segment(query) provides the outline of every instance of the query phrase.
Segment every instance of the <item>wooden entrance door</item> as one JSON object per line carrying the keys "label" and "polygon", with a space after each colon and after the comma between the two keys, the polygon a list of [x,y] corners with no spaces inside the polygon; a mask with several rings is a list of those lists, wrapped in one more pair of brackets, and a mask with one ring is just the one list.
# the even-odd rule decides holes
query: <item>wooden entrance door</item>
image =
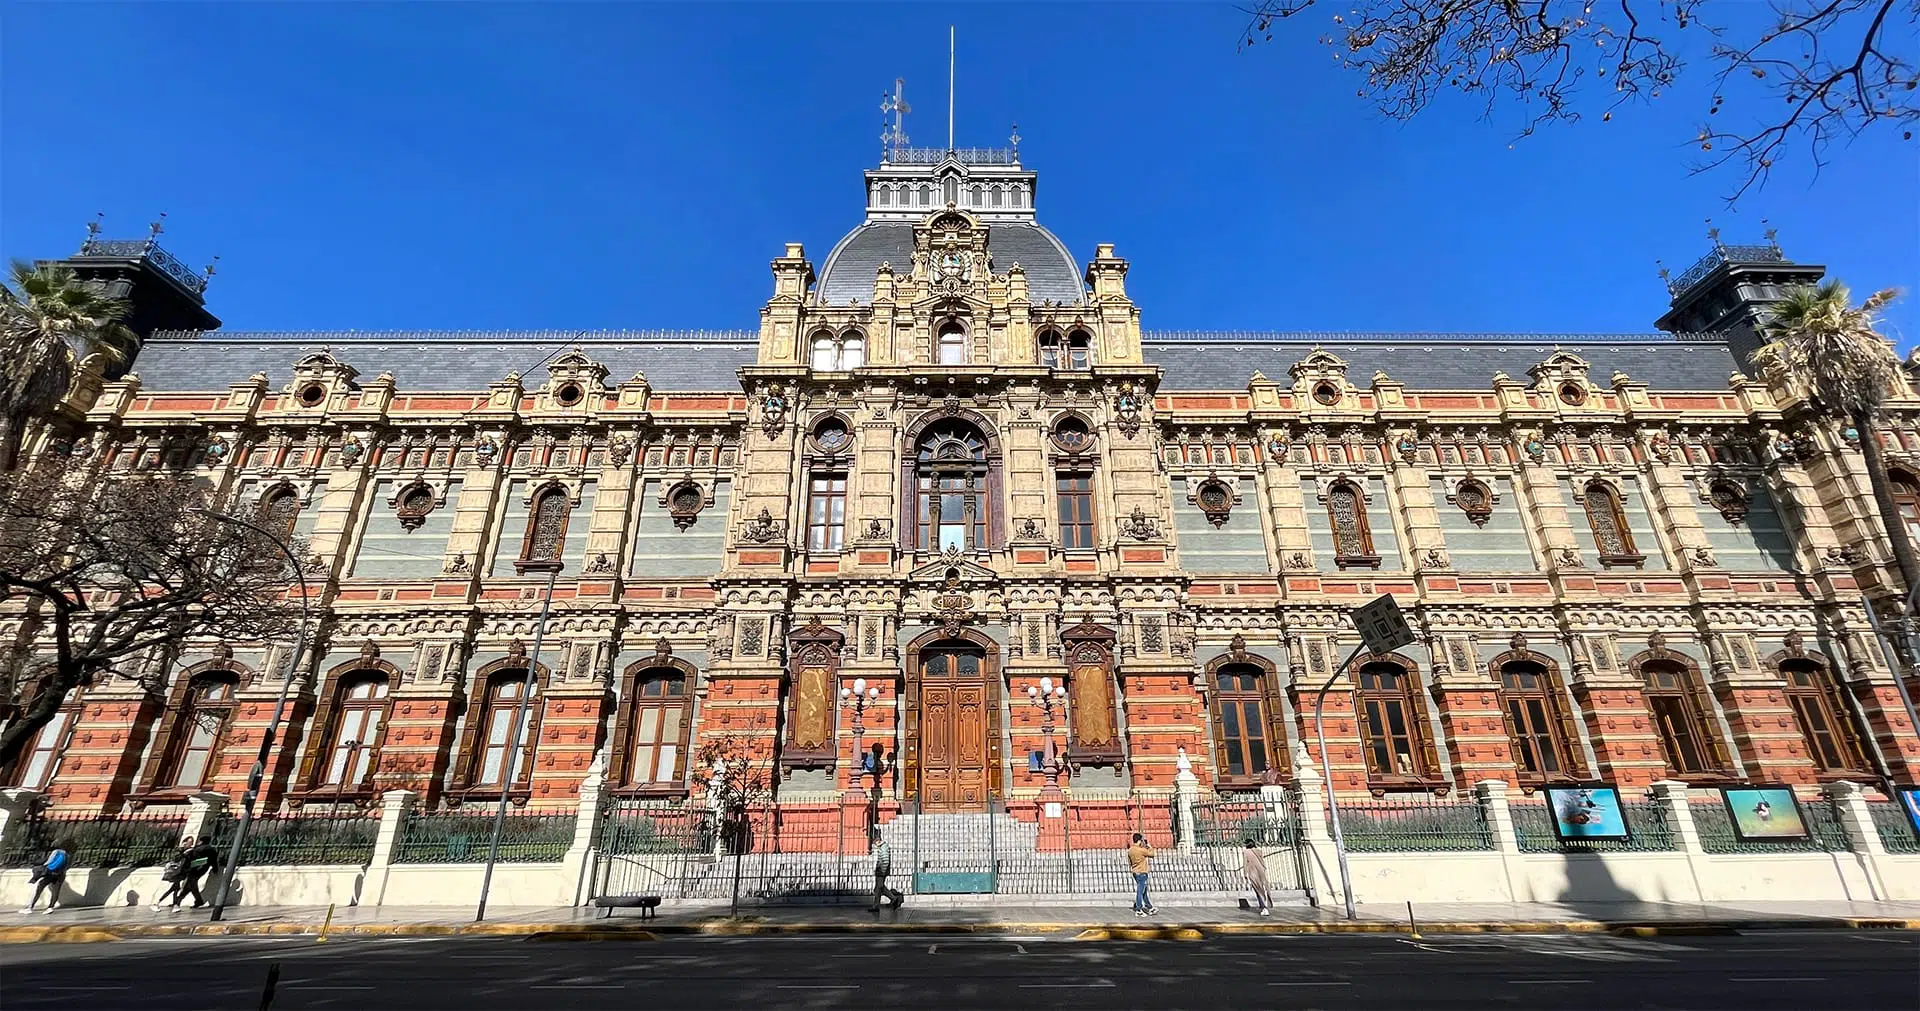
{"label": "wooden entrance door", "polygon": [[923,656],[921,667],[920,760],[920,797],[923,810],[932,812],[985,811],[989,800],[991,708],[993,702],[983,656],[977,648],[935,646]]}

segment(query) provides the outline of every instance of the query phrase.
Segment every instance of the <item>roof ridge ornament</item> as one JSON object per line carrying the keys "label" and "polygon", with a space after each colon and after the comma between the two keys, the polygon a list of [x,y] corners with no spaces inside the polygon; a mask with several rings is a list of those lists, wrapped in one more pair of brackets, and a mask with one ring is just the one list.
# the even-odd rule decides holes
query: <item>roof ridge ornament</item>
{"label": "roof ridge ornament", "polygon": [[[883,144],[882,163],[893,161],[908,144],[908,137],[903,128],[903,116],[911,111],[911,107],[904,98],[904,77],[897,77],[894,83],[894,89],[891,95],[884,93],[880,108],[883,114],[883,130],[881,137]],[[889,114],[893,117],[890,126],[884,117]]]}

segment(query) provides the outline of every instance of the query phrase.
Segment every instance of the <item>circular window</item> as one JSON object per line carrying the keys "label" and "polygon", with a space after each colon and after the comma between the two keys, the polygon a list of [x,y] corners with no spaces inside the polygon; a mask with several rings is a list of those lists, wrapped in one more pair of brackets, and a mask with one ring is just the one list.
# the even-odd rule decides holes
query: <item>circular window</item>
{"label": "circular window", "polygon": [[851,433],[845,420],[838,417],[830,417],[819,422],[815,427],[813,440],[817,448],[825,453],[834,454],[846,451],[851,445]]}
{"label": "circular window", "polygon": [[675,487],[668,496],[669,513],[677,529],[685,530],[694,524],[695,520],[705,504],[705,494],[697,484],[689,482]]}
{"label": "circular window", "polygon": [[321,383],[310,383],[301,389],[299,393],[299,400],[302,405],[309,408],[318,406],[326,399],[326,389]]}
{"label": "circular window", "polygon": [[1076,417],[1068,417],[1062,419],[1055,427],[1052,439],[1057,448],[1066,453],[1077,454],[1087,452],[1093,446],[1093,436],[1085,421]]}
{"label": "circular window", "polygon": [[1564,403],[1571,406],[1579,406],[1585,403],[1587,399],[1587,391],[1577,383],[1568,382],[1561,385],[1558,391],[1559,399]]}
{"label": "circular window", "polygon": [[1737,523],[1744,519],[1749,510],[1749,495],[1734,481],[1723,479],[1714,482],[1710,489],[1709,498],[1713,506],[1730,522]]}
{"label": "circular window", "polygon": [[1318,403],[1324,406],[1332,406],[1338,404],[1342,398],[1339,388],[1331,382],[1322,382],[1315,385],[1312,392],[1313,399]]}
{"label": "circular window", "polygon": [[1233,491],[1223,482],[1216,480],[1208,480],[1199,485],[1195,492],[1195,501],[1207,518],[1217,527],[1225,523],[1230,513],[1233,501]]}
{"label": "circular window", "polygon": [[561,406],[570,407],[579,404],[584,398],[584,390],[580,384],[575,382],[562,383],[555,391],[554,399]]}
{"label": "circular window", "polygon": [[399,495],[396,505],[396,515],[403,528],[409,531],[415,530],[424,524],[426,518],[436,507],[436,498],[432,489],[424,484],[416,484],[406,489]]}
{"label": "circular window", "polygon": [[1486,485],[1477,480],[1470,479],[1460,483],[1455,490],[1454,502],[1476,526],[1482,526],[1489,520],[1492,510],[1492,495]]}

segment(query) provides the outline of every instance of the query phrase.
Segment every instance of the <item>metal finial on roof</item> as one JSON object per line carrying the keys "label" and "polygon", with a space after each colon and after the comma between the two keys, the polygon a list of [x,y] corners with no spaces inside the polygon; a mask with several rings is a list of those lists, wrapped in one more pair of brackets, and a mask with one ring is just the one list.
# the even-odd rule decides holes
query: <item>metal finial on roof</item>
{"label": "metal finial on roof", "polygon": [[102,227],[102,221],[104,217],[104,212],[96,212],[96,218],[86,225],[87,237],[84,241],[79,251],[79,255],[85,255],[92,251]]}
{"label": "metal finial on roof", "polygon": [[1010,138],[1010,142],[1013,155],[1017,162],[1019,145],[1022,138],[1018,132],[1018,123],[1013,123]]}
{"label": "metal finial on roof", "polygon": [[150,234],[145,243],[149,249],[156,244],[158,235],[164,231],[164,221],[167,216],[167,212],[160,212],[156,221],[150,223]]}
{"label": "metal finial on roof", "polygon": [[1708,226],[1707,235],[1717,249],[1720,245],[1720,231],[1717,227],[1713,225],[1711,218],[1704,219]]}
{"label": "metal finial on roof", "polygon": [[904,115],[911,112],[911,107],[904,98],[904,78],[896,78],[892,95],[884,94],[880,108],[884,116],[892,115],[891,127],[887,126],[883,117],[883,161],[891,161],[908,145],[908,138],[903,127]]}
{"label": "metal finial on roof", "polygon": [[1762,218],[1761,223],[1766,227],[1763,234],[1772,249],[1777,252],[1780,252],[1780,247],[1777,240],[1777,229],[1770,226],[1770,221],[1766,218]]}
{"label": "metal finial on roof", "polygon": [[1656,258],[1656,263],[1658,276],[1664,281],[1670,281],[1670,272],[1668,268],[1665,268],[1663,260]]}
{"label": "metal finial on roof", "polygon": [[215,266],[220,258],[218,255],[214,255],[211,260],[204,269],[203,277],[206,282],[209,282],[216,272]]}

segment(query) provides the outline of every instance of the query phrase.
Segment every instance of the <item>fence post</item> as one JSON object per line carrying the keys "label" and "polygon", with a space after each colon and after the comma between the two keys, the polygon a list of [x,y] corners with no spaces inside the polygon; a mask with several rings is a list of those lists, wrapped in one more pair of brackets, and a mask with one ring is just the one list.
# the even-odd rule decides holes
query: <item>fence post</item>
{"label": "fence post", "polygon": [[1861,785],[1850,781],[1839,781],[1830,785],[1827,790],[1838,822],[1847,836],[1851,849],[1868,879],[1868,883],[1876,899],[1885,899],[1887,895],[1881,868],[1886,851],[1875,824]]}
{"label": "fence post", "polygon": [[1183,750],[1181,754],[1182,767],[1175,778],[1175,800],[1178,824],[1177,848],[1183,851],[1192,850],[1196,844],[1194,821],[1198,779],[1186,764]]}
{"label": "fence post", "polygon": [[229,801],[228,795],[218,792],[208,791],[193,794],[189,798],[189,812],[182,831],[182,839],[190,838],[200,841],[209,841],[220,818],[225,814]]}
{"label": "fence post", "polygon": [[0,849],[12,842],[18,833],[24,832],[43,796],[41,792],[29,789],[17,788],[0,790]]}
{"label": "fence post", "polygon": [[394,856],[404,831],[406,817],[417,795],[413,791],[395,789],[384,792],[381,797],[381,813],[374,846],[366,873],[376,908],[383,904]]}
{"label": "fence post", "polygon": [[1334,859],[1334,848],[1328,825],[1324,777],[1312,760],[1304,745],[1296,743],[1293,756],[1299,795],[1297,815],[1298,832],[1306,866],[1306,874],[1302,884],[1310,889],[1315,905],[1323,907],[1344,902],[1337,875],[1329,871],[1329,861]]}
{"label": "fence post", "polygon": [[588,899],[587,873],[596,849],[599,828],[607,798],[607,792],[604,762],[596,760],[580,787],[573,838],[562,859],[562,888],[569,882],[573,888],[571,904],[578,905]]}
{"label": "fence post", "polygon": [[1501,780],[1484,780],[1474,784],[1474,792],[1492,836],[1494,850],[1504,853],[1519,853],[1518,839],[1507,794],[1508,784]]}
{"label": "fence post", "polygon": [[1689,787],[1685,782],[1674,780],[1660,780],[1649,786],[1649,795],[1660,807],[1677,849],[1687,857],[1691,876],[1696,890],[1695,901],[1706,901],[1706,894],[1700,883],[1700,864],[1707,858],[1689,805]]}

